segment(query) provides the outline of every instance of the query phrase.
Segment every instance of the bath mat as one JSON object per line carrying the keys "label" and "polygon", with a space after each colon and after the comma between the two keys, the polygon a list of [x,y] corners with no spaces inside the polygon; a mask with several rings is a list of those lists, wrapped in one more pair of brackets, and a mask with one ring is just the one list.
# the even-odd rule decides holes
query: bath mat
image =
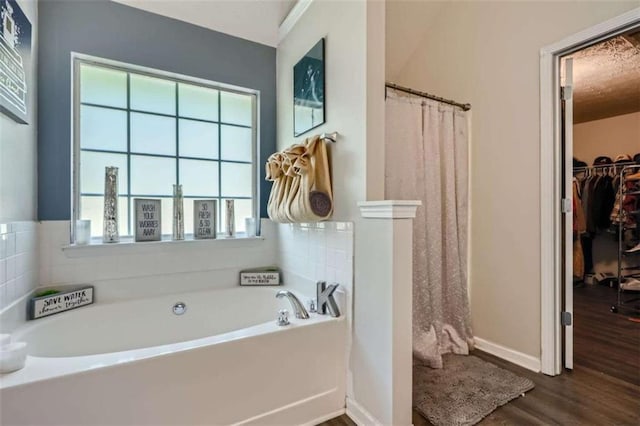
{"label": "bath mat", "polygon": [[477,423],[497,408],[516,398],[534,387],[533,382],[472,355],[458,355],[448,354],[443,356],[444,369],[433,369],[414,359],[413,374],[413,398],[414,408],[436,426],[454,426],[473,425]]}

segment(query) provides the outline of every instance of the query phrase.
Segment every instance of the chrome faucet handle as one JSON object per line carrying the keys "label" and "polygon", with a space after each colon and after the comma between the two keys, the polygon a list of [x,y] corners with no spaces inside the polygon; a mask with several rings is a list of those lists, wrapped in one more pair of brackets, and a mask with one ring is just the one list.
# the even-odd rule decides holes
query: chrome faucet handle
{"label": "chrome faucet handle", "polygon": [[279,326],[285,326],[290,324],[288,317],[288,311],[289,310],[283,309],[279,311],[279,314],[276,323]]}
{"label": "chrome faucet handle", "polygon": [[296,318],[301,319],[308,319],[309,315],[303,304],[291,291],[287,290],[282,290],[277,292],[276,298],[280,298],[284,297],[288,298],[291,305],[294,310]]}

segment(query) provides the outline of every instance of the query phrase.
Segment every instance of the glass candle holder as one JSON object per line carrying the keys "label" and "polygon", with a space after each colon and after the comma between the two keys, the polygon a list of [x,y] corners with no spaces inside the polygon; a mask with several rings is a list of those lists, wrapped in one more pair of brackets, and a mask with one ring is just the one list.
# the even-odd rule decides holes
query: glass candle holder
{"label": "glass candle holder", "polygon": [[246,237],[250,238],[256,236],[256,219],[251,217],[252,218],[245,218],[245,229]]}
{"label": "glass candle holder", "polygon": [[104,203],[103,239],[103,243],[114,243],[119,242],[118,213],[118,167],[111,167],[107,166],[105,169],[105,180]]}
{"label": "glass candle holder", "polygon": [[228,237],[235,237],[235,215],[234,200],[226,200],[225,208],[226,207],[225,213],[226,211],[225,220],[225,235]]}
{"label": "glass candle holder", "polygon": [[172,240],[184,240],[184,205],[182,185],[180,184],[173,184],[173,225]]}
{"label": "glass candle holder", "polygon": [[80,245],[85,245],[89,244],[91,236],[91,220],[76,220],[75,239],[75,244]]}

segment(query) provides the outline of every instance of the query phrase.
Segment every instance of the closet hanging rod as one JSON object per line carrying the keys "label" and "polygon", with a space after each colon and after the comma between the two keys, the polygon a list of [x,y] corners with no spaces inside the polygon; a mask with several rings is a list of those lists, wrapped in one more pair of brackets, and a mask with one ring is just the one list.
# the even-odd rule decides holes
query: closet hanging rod
{"label": "closet hanging rod", "polygon": [[602,168],[622,168],[628,166],[639,167],[637,166],[636,166],[632,163],[628,162],[623,162],[625,163],[617,163],[598,165],[575,167],[572,169],[575,171],[583,171],[591,169]]}
{"label": "closet hanging rod", "polygon": [[322,133],[320,136],[320,138],[326,141],[331,141],[329,142],[335,143],[337,142],[338,132],[336,131],[337,132],[326,133]]}
{"label": "closet hanging rod", "polygon": [[398,85],[390,82],[386,82],[385,87],[418,96],[430,99],[447,104],[459,107],[465,111],[471,110],[471,104],[467,103],[461,103],[424,92],[409,88]]}

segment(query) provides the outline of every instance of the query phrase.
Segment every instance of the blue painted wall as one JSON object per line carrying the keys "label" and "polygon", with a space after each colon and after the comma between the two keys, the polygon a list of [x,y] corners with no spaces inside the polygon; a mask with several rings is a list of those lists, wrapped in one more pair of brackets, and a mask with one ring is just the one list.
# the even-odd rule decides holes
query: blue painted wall
{"label": "blue painted wall", "polygon": [[260,117],[260,158],[258,166],[261,194],[261,217],[267,217],[266,208],[270,186],[263,178],[263,165],[268,155],[275,151],[276,131],[276,49],[106,0],[72,1],[47,0],[39,2],[38,139],[38,220],[67,220],[71,218],[71,51],[81,53],[259,90],[261,94]]}

